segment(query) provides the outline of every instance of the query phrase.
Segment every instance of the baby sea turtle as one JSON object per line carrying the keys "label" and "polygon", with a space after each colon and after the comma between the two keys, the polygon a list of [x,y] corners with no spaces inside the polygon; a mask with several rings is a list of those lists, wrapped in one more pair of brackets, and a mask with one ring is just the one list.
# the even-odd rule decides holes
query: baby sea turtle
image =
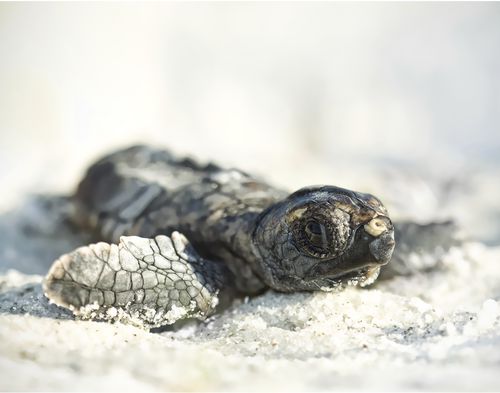
{"label": "baby sea turtle", "polygon": [[[283,292],[302,291],[330,291],[349,285],[367,286],[375,281],[382,266],[389,262],[395,248],[395,228],[384,205],[372,195],[332,186],[306,187],[291,194],[271,186],[239,170],[221,168],[213,164],[201,165],[190,159],[178,159],[167,151],[145,146],[134,146],[106,156],[90,167],[71,200],[73,208],[72,219],[78,226],[91,231],[99,242],[82,247],[62,256],[54,262],[44,281],[44,294],[55,304],[71,309],[74,314],[86,319],[119,320],[147,327],[156,327],[191,317],[203,319],[213,312],[223,293],[234,295],[255,295],[268,288]],[[412,239],[401,239],[402,254],[394,256],[402,260],[413,250],[412,242],[419,237],[414,234]],[[423,230],[416,224],[405,224],[405,230],[429,233],[429,228]],[[449,233],[447,224],[437,224],[440,233]]]}

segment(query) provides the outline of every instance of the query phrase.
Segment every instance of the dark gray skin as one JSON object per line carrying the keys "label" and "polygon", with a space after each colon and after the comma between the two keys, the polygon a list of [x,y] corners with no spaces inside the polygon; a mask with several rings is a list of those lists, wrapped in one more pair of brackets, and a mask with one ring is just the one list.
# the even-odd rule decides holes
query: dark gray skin
{"label": "dark gray skin", "polygon": [[[386,210],[378,199],[368,194],[359,193],[332,186],[321,186],[302,189],[275,203],[260,215],[253,234],[252,248],[258,257],[255,269],[269,287],[282,291],[313,290],[325,290],[338,287],[340,283],[351,280],[363,283],[377,275],[381,265],[388,263],[394,249],[394,229]],[[380,228],[369,229],[375,222]]]}
{"label": "dark gray skin", "polygon": [[[240,294],[253,295],[269,288],[284,292],[321,290],[328,291],[350,284],[369,285],[376,279],[381,267],[390,261],[395,246],[393,225],[384,206],[375,196],[331,186],[321,186],[304,188],[290,195],[240,171],[223,169],[213,164],[202,166],[188,159],[179,160],[165,151],[143,146],[135,146],[105,157],[90,167],[73,198],[74,211],[73,218],[78,225],[93,232],[97,240],[121,244],[117,246],[103,243],[80,248],[56,261],[47,276],[44,285],[45,294],[55,303],[69,308],[82,317],[110,320],[123,320],[149,327],[160,326],[187,317],[205,318],[215,309],[221,289],[232,289]],[[191,244],[181,235],[175,231],[183,232]]]}

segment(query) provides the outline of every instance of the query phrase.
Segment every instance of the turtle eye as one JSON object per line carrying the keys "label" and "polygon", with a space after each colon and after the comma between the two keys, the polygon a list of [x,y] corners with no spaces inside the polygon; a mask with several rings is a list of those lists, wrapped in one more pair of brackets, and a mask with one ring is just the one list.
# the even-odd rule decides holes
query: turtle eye
{"label": "turtle eye", "polygon": [[300,246],[300,248],[308,254],[315,257],[323,258],[329,255],[331,246],[330,242],[331,240],[331,230],[326,223],[321,222],[316,219],[309,219],[302,225],[298,229],[296,237]]}
{"label": "turtle eye", "polygon": [[316,221],[308,221],[305,226],[304,230],[306,237],[312,246],[318,249],[323,250],[328,250],[327,235],[326,229],[324,225]]}

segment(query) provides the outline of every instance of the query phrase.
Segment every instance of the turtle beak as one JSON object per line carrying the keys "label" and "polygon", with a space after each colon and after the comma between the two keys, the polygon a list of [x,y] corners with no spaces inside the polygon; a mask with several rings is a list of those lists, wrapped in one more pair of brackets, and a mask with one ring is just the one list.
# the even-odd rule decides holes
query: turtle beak
{"label": "turtle beak", "polygon": [[387,232],[382,234],[374,240],[369,244],[369,250],[373,257],[379,264],[383,265],[387,264],[390,260],[392,256],[395,246],[394,236],[394,232],[395,231],[391,230]]}

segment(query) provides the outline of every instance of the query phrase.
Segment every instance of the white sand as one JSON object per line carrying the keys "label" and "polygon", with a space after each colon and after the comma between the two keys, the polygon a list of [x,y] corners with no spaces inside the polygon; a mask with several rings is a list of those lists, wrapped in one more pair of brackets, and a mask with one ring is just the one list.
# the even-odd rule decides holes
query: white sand
{"label": "white sand", "polygon": [[[77,321],[68,312],[48,303],[40,291],[41,276],[20,273],[32,272],[45,273],[51,257],[86,240],[70,234],[62,239],[53,235],[55,225],[48,212],[35,207],[26,214],[26,207],[3,215],[0,222],[5,237],[0,254],[3,272],[0,276],[0,390],[13,390],[306,390],[357,389],[500,390],[498,375],[500,368],[500,247],[490,247],[476,241],[453,249],[444,257],[440,268],[428,273],[381,282],[367,289],[350,288],[341,293],[312,293],[282,294],[271,292],[256,298],[234,304],[232,308],[204,323],[190,323],[174,332],[150,333],[127,325]],[[417,213],[406,208],[410,215]]]}
{"label": "white sand", "polygon": [[[0,4],[0,263],[0,390],[269,390],[500,390],[500,257],[499,84],[500,4],[409,3],[249,4],[110,3],[104,4],[4,4]],[[186,326],[176,332],[150,333],[125,325],[75,321],[68,313],[48,304],[41,292],[40,281],[55,257],[87,242],[76,234],[55,232],[57,224],[48,210],[22,202],[27,192],[70,192],[88,162],[110,149],[138,141],[161,144],[181,152],[264,175],[272,183],[292,189],[312,184],[332,184],[377,194],[395,217],[424,221],[453,217],[475,241],[448,252],[439,271],[381,282],[368,289],[349,289],[344,292],[284,295],[271,292],[233,307],[206,324]]]}
{"label": "white sand", "polygon": [[176,332],[150,333],[126,325],[75,321],[66,313],[47,303],[40,291],[40,276],[27,276],[13,271],[1,276],[0,319],[0,357],[1,389],[13,390],[252,390],[261,388],[283,390],[366,389],[497,390],[500,359],[500,304],[497,300],[500,293],[500,248],[489,248],[471,243],[453,251],[446,257],[446,269],[422,276],[400,278],[363,290],[351,288],[341,293],[323,293],[287,295],[271,292],[234,307],[205,324],[185,326]]}

